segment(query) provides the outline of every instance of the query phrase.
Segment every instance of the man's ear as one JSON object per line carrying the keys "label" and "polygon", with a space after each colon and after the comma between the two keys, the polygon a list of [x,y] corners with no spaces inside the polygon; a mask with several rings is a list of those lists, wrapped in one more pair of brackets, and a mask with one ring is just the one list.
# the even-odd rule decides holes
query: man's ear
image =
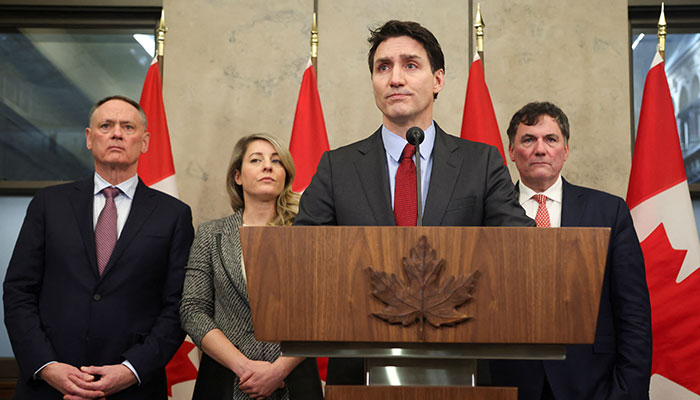
{"label": "man's ear", "polygon": [[434,81],[433,92],[434,94],[438,94],[442,89],[444,87],[444,83],[445,73],[443,69],[438,69],[434,74]]}
{"label": "man's ear", "polygon": [[141,153],[143,154],[147,152],[149,147],[150,141],[150,134],[149,132],[145,132],[142,141],[142,146]]}
{"label": "man's ear", "polygon": [[514,162],[515,162],[515,158],[513,145],[511,144],[509,144],[508,149],[509,156],[511,161]]}
{"label": "man's ear", "polygon": [[89,127],[85,129],[86,141],[86,146],[88,150],[92,150],[91,135],[91,130]]}

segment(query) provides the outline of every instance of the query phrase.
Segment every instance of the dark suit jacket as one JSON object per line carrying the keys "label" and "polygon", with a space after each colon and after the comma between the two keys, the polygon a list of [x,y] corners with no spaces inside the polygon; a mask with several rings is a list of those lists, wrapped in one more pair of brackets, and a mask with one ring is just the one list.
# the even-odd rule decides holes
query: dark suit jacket
{"label": "dark suit jacket", "polygon": [[[424,208],[423,224],[427,226],[534,226],[534,222],[525,215],[517,200],[509,173],[495,147],[469,141],[446,134],[436,123],[436,132],[431,179]],[[302,195],[299,213],[295,220],[295,225],[395,225],[391,201],[386,155],[381,137],[381,128],[368,138],[350,145],[325,153],[321,159],[311,183]]]}
{"label": "dark suit jacket", "polygon": [[119,399],[167,399],[165,367],[185,337],[180,325],[178,311],[188,253],[193,237],[191,212],[188,206],[176,199],[147,187],[139,180],[129,215],[103,275],[98,275],[93,224],[93,204],[94,178],[83,181],[56,186],[39,191],[30,204],[10,262],[4,284],[5,321],[21,375],[17,385],[15,399],[57,399],[60,395],[44,381],[33,379],[33,374],[48,361],[58,361],[77,366],[118,364],[127,359],[140,375],[142,385],[134,386],[110,398]]}
{"label": "dark suit jacket", "polygon": [[561,226],[611,227],[611,233],[594,344],[567,346],[566,361],[491,361],[491,377],[494,384],[501,386],[519,386],[519,400],[540,399],[545,376],[556,399],[571,400],[606,399],[610,400],[633,399],[647,399],[651,369],[652,343],[650,302],[645,277],[644,260],[628,207],[621,198],[599,191],[570,184],[563,180],[563,188]]}
{"label": "dark suit jacket", "polygon": [[[495,147],[469,141],[446,134],[436,123],[436,134],[433,152],[433,166],[423,216],[423,226],[535,226],[534,221],[528,218],[520,206],[508,171]],[[302,195],[299,212],[294,225],[395,225],[390,193],[387,162],[380,128],[368,138],[350,145],[324,153],[310,184]],[[327,378],[328,384],[360,384],[364,382],[362,359],[330,359]]]}

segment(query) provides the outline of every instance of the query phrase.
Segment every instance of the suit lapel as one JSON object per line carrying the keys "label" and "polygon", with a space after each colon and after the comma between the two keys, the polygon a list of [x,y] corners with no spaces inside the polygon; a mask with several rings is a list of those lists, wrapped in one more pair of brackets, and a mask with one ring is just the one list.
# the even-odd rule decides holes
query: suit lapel
{"label": "suit lapel", "polygon": [[457,152],[458,147],[442,129],[435,122],[436,134],[433,152],[433,164],[426,202],[424,209],[423,224],[429,226],[440,225],[445,213],[458,177],[460,172],[461,161]]}
{"label": "suit lapel", "polygon": [[356,160],[355,164],[362,187],[367,198],[368,203],[375,218],[377,225],[395,225],[395,221],[391,203],[391,196],[389,192],[389,182],[387,174],[386,155],[383,143],[381,139],[381,128],[368,138],[358,150],[363,156]]}
{"label": "suit lapel", "polygon": [[108,262],[102,277],[108,274],[112,267],[120,257],[131,242],[135,237],[157,205],[150,190],[140,179],[135,193],[127,219],[109,261]]}
{"label": "suit lapel", "polygon": [[93,222],[94,182],[94,177],[90,179],[76,183],[75,190],[71,195],[71,205],[85,248],[91,269],[95,276],[98,276],[95,239],[94,234]]}
{"label": "suit lapel", "polygon": [[242,259],[242,250],[238,230],[242,223],[242,211],[239,210],[231,219],[227,219],[221,233],[216,234],[219,253],[221,257],[222,266],[232,285],[242,299],[248,302],[247,286],[241,265]]}
{"label": "suit lapel", "polygon": [[[564,227],[581,226],[582,215],[586,204],[584,193],[577,190],[576,186],[569,184],[562,176],[562,205],[560,226]],[[519,194],[519,180],[515,185],[515,191]]]}
{"label": "suit lapel", "polygon": [[587,203],[584,194],[581,192],[574,186],[570,184],[562,178],[562,205],[561,226],[582,226],[582,215]]}

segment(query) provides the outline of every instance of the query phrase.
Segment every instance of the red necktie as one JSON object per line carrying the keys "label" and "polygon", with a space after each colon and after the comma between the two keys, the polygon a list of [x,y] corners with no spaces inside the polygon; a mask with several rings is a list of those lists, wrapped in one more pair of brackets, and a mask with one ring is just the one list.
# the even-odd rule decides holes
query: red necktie
{"label": "red necktie", "polygon": [[117,239],[117,212],[114,199],[120,192],[119,188],[109,187],[102,190],[105,200],[105,204],[98,218],[95,230],[95,238],[97,258],[98,270],[101,277],[114,249]]}
{"label": "red necktie", "polygon": [[547,228],[551,226],[550,219],[548,211],[546,207],[546,203],[547,197],[541,194],[535,194],[532,198],[536,200],[539,204],[535,219],[537,227],[543,227]]}
{"label": "red necktie", "polygon": [[417,187],[416,168],[412,158],[415,153],[415,147],[407,143],[402,152],[402,153],[395,179],[394,213],[397,226],[416,226],[417,220]]}

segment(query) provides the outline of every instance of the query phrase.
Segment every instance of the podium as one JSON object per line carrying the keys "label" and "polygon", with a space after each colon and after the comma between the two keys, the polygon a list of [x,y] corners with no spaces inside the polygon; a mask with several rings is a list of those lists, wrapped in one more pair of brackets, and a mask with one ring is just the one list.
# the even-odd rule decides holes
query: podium
{"label": "podium", "polygon": [[[255,338],[262,341],[280,342],[283,355],[310,357],[365,357],[366,386],[327,386],[327,400],[362,399],[517,399],[517,388],[475,387],[476,359],[564,359],[566,344],[593,343],[610,232],[610,228],[559,228],[553,229],[508,227],[241,227],[240,231]],[[385,302],[392,295],[436,299],[441,295],[452,300],[447,306],[431,314],[433,320],[448,321],[469,318],[456,323],[435,327],[425,319],[429,310],[413,305],[398,311]],[[426,248],[430,258],[433,287],[416,291],[407,273],[415,273],[415,254],[425,254]],[[462,289],[444,288],[464,283]],[[427,257],[417,259],[425,266]],[[434,268],[442,259],[443,267]]]}

